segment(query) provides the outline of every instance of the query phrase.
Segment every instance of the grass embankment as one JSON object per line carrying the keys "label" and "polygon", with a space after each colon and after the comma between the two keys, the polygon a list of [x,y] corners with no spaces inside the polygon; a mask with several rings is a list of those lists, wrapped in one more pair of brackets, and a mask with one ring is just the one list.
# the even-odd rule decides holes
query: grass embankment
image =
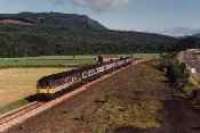
{"label": "grass embankment", "polygon": [[95,56],[82,56],[76,55],[78,56],[48,56],[34,57],[16,58],[0,58],[0,68],[10,68],[23,67],[21,68],[28,67],[72,67],[82,65],[91,64],[95,63]]}
{"label": "grass embankment", "polygon": [[199,90],[200,84],[200,79],[199,75],[194,75],[190,73],[190,77],[188,78],[188,82],[184,87],[183,89],[186,95],[191,94],[191,92],[196,91],[194,90]]}
{"label": "grass embankment", "polygon": [[163,100],[168,93],[166,93],[169,89],[164,81],[166,80],[163,73],[154,68],[151,63],[141,65],[133,66],[117,74],[88,88],[89,90],[69,100],[61,105],[46,112],[30,120],[23,124],[22,128],[13,129],[13,131],[20,131],[20,133],[30,132],[35,133],[42,131],[45,132],[51,131],[59,133],[63,131],[68,132],[78,132],[83,131],[87,132],[102,133],[109,131],[113,131],[117,130],[121,128],[127,128],[134,129],[139,129],[144,130],[159,127],[162,123],[162,117],[160,112],[163,108]]}
{"label": "grass embankment", "polygon": [[13,110],[14,110],[23,106],[29,103],[29,101],[25,99],[21,99],[19,100],[18,100],[14,102],[8,104],[0,108],[0,115],[10,111]]}
{"label": "grass embankment", "polygon": [[[139,66],[135,68],[133,67],[120,74],[119,74],[111,79],[107,80],[106,82],[102,83],[106,90],[104,95],[97,98],[95,102],[98,104],[103,103],[95,112],[87,116],[84,113],[83,116],[93,129],[93,132],[104,132],[108,129],[124,128],[124,127],[145,129],[159,127],[161,123],[161,118],[157,112],[161,111],[163,106],[161,101],[158,99],[164,98],[164,97],[161,91],[166,92],[165,87],[162,81],[166,80],[162,73],[158,71],[149,64],[139,65]],[[102,85],[99,86],[102,87]],[[161,95],[156,95],[159,94]]]}

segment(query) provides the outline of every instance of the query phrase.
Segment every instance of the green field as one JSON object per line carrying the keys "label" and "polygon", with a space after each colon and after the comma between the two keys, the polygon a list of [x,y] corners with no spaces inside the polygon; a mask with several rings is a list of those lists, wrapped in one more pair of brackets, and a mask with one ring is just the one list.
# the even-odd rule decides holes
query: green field
{"label": "green field", "polygon": [[[75,67],[89,64],[93,64],[97,61],[95,61],[96,56],[94,55],[77,55],[75,56],[47,56],[33,57],[15,58],[0,58],[0,68],[5,68],[28,67]],[[135,58],[139,58],[152,59],[159,58],[159,54],[155,53],[137,53],[133,54],[127,54],[109,55],[106,56],[118,57],[125,56],[130,56]]]}
{"label": "green field", "polygon": [[131,55],[133,56],[131,57],[138,58],[151,59],[157,59],[161,56],[160,55],[159,53],[136,53]]}
{"label": "green field", "polygon": [[0,58],[0,68],[7,68],[24,67],[74,67],[88,64],[92,64],[95,63],[95,56],[82,56],[76,55],[78,56],[47,56],[35,57],[17,58]]}

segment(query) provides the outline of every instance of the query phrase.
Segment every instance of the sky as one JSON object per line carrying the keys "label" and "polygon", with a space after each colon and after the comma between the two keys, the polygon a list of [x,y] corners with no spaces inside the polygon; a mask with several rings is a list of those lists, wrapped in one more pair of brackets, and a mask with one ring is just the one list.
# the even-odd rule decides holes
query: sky
{"label": "sky", "polygon": [[100,22],[107,27],[111,29],[143,31],[160,33],[163,32],[167,32],[172,33],[177,31],[191,30],[200,31],[200,0],[0,0],[0,13],[16,13],[25,11],[36,12],[57,12],[70,13],[85,14],[94,19]]}

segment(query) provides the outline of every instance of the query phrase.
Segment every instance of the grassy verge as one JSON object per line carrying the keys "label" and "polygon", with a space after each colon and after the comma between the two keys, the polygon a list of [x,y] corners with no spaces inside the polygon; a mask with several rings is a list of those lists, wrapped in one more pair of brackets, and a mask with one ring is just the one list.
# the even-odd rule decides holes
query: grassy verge
{"label": "grassy verge", "polygon": [[[91,98],[91,103],[85,102],[85,108],[82,107],[83,110],[75,110],[78,112],[80,121],[83,121],[83,126],[86,122],[89,127],[92,127],[92,131],[101,133],[105,132],[109,129],[124,128],[128,127],[133,128],[138,128],[145,129],[159,127],[161,123],[160,123],[162,118],[157,114],[163,109],[163,103],[158,98],[165,98],[165,91],[168,89],[163,81],[166,80],[163,73],[153,68],[152,64],[146,64],[142,65],[138,65],[137,67],[133,67],[128,69],[123,72],[116,75],[109,79],[98,84],[91,89],[95,90],[98,94],[96,98],[93,103],[92,95]],[[152,95],[156,93],[160,95]]]}
{"label": "grassy verge", "polygon": [[16,109],[25,105],[29,103],[26,99],[21,99],[19,100],[14,102],[2,107],[0,107],[0,115],[10,111]]}
{"label": "grassy verge", "polygon": [[195,77],[197,76],[191,74],[188,80],[188,82],[183,88],[184,96],[186,96],[190,95],[193,91],[198,90],[200,89],[198,89],[200,86],[200,82],[199,77]]}

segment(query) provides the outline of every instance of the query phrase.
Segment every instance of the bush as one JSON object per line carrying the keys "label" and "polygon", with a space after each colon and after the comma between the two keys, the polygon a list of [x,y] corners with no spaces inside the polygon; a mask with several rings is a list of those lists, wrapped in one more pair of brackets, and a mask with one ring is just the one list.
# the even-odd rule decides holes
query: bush
{"label": "bush", "polygon": [[172,84],[170,85],[174,85],[177,88],[182,88],[186,84],[188,83],[189,73],[187,69],[186,70],[186,66],[185,63],[181,63],[177,60],[175,55],[176,55],[174,52],[173,54],[169,54],[163,55],[161,56],[160,67],[165,72],[167,77],[168,77],[169,81]]}
{"label": "bush", "polygon": [[175,63],[170,64],[167,69],[167,75],[169,79],[169,80],[171,83],[175,83],[185,81],[187,77],[186,68],[184,63],[175,62]]}

